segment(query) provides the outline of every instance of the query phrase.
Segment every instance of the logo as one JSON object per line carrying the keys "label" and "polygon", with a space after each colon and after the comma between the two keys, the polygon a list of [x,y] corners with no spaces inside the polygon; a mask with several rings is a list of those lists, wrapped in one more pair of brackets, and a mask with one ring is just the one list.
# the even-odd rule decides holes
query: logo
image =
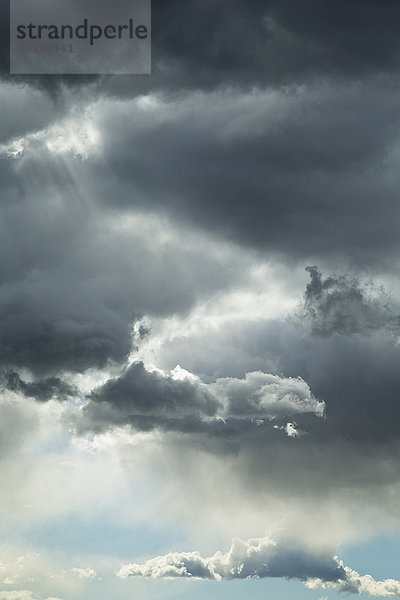
{"label": "logo", "polygon": [[129,25],[107,25],[104,28],[98,25],[88,25],[88,19],[84,19],[83,24],[76,27],[69,25],[36,25],[31,23],[28,25],[19,25],[16,27],[17,31],[17,39],[43,40],[47,38],[48,40],[83,39],[90,40],[90,45],[94,45],[95,41],[100,39],[104,36],[107,39],[123,39],[127,37],[132,40],[135,36],[139,39],[147,39],[148,35],[148,30],[146,25],[139,25],[135,27],[133,19],[129,19]]}
{"label": "logo", "polygon": [[10,23],[10,73],[15,74],[147,74],[151,72],[151,15],[150,0],[117,0],[104,6],[93,0],[11,0]]}

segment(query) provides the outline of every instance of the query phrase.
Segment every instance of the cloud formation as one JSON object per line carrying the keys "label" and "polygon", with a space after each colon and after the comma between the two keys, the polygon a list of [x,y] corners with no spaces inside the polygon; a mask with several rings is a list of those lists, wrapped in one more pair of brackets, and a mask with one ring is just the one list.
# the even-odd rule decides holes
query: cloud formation
{"label": "cloud formation", "polygon": [[318,579],[312,579],[305,583],[309,589],[316,589],[320,588],[327,589],[335,589],[340,592],[351,594],[357,594],[366,593],[374,597],[400,597],[400,581],[392,579],[387,579],[379,581],[375,580],[371,575],[362,575],[348,567],[343,567],[345,572],[345,577],[341,580],[337,582],[329,582]]}
{"label": "cloud formation", "polygon": [[274,419],[307,413],[312,413],[319,417],[323,416],[325,407],[324,402],[316,399],[305,382],[300,378],[285,378],[260,372],[248,373],[244,379],[226,378],[218,379],[215,383],[205,384],[198,378],[178,368],[171,375],[147,371],[142,361],[131,365],[119,378],[109,380],[101,387],[93,391],[88,402],[75,422],[77,429],[81,431],[90,430],[100,432],[116,426],[131,425],[138,430],[147,430],[156,429],[189,432],[203,431],[208,433],[228,431],[240,432],[241,424],[259,425]]}
{"label": "cloud formation", "polygon": [[398,332],[400,327],[400,317],[393,314],[390,304],[390,299],[384,295],[384,290],[376,290],[371,286],[361,284],[357,279],[344,276],[330,276],[324,279],[316,266],[306,268],[310,275],[311,280],[306,288],[305,297],[305,317],[310,319],[312,334],[325,336],[337,333],[346,335],[359,334],[367,335],[375,331],[383,330]]}
{"label": "cloud formation", "polygon": [[[261,87],[251,92],[226,89],[191,93],[178,99],[155,93],[122,100],[112,110],[110,101],[106,99],[92,106],[93,118],[99,123],[105,144],[102,162],[108,166],[103,181],[99,180],[98,193],[108,205],[110,200],[122,210],[150,207],[165,211],[182,224],[189,223],[239,244],[298,260],[322,259],[341,262],[348,260],[357,265],[379,265],[393,257],[399,245],[399,234],[394,225],[398,217],[395,180],[397,148],[397,131],[391,125],[392,120],[398,121],[399,105],[389,80],[378,78],[367,82],[313,82],[287,89]],[[106,194],[112,176],[114,194]],[[382,211],[375,208],[377,195],[382,205]],[[173,169],[176,163],[182,166],[178,173]],[[375,109],[378,103],[381,107],[379,115]],[[123,191],[135,189],[134,195]],[[251,197],[251,209],[246,202]]]}
{"label": "cloud formation", "polygon": [[[152,548],[137,548],[138,554],[159,557],[121,568],[120,576],[203,578],[213,580],[278,577],[301,579],[311,587],[388,596],[399,595],[397,580],[376,580],[342,565],[331,549],[398,529],[400,465],[399,342],[399,125],[400,7],[394,0],[308,0],[219,0],[153,0],[153,73],[151,77],[2,77],[0,84],[0,185],[1,189],[0,228],[0,466],[5,489],[1,499],[3,537],[33,535],[32,528],[41,529],[40,545],[52,545],[51,526],[70,527],[60,517],[88,514],[117,528],[106,540],[119,539],[119,527]],[[41,576],[41,594],[22,577],[2,596],[5,600],[96,597],[94,570],[72,566],[93,564],[74,552],[74,559],[59,567],[84,593],[63,584],[52,593],[53,579]],[[164,553],[174,542],[158,534],[163,528],[186,540],[189,548],[200,547],[204,536],[212,549],[235,537],[228,553]],[[250,537],[277,524],[293,536],[284,543]],[[0,45],[8,47],[8,7],[0,7]],[[8,72],[7,51],[0,52],[0,66]],[[311,280],[306,287],[304,269],[307,265]]]}
{"label": "cloud formation", "polygon": [[159,556],[148,560],[142,564],[124,564],[117,573],[119,578],[137,577],[174,579],[179,578],[208,579],[217,581],[237,579],[260,579],[272,577],[282,577],[302,580],[308,588],[314,590],[318,589],[333,590],[349,594],[358,594],[365,593],[375,597],[400,597],[400,581],[392,579],[377,581],[370,575],[362,575],[342,563],[336,556],[297,548],[293,544],[288,548],[266,537],[247,540],[233,539],[230,550],[224,554],[218,551],[211,557],[202,557],[199,552],[170,553],[164,556]]}
{"label": "cloud formation", "polygon": [[16,371],[9,371],[4,374],[2,384],[7,390],[18,393],[24,396],[29,397],[42,402],[54,399],[61,401],[78,395],[78,391],[76,387],[66,383],[63,379],[55,377],[40,380],[36,382],[27,382],[22,379]]}
{"label": "cloud formation", "polygon": [[246,541],[238,539],[233,540],[230,550],[226,553],[217,552],[213,556],[204,558],[197,552],[173,553],[151,559],[143,564],[129,564],[122,567],[117,574],[120,578],[133,577],[168,578],[183,577],[218,580],[227,579],[243,579],[277,577],[295,578],[305,580],[311,577],[315,577],[314,573],[320,573],[320,578],[325,581],[336,582],[344,577],[344,570],[334,558],[291,547],[281,546],[268,538],[256,538]]}

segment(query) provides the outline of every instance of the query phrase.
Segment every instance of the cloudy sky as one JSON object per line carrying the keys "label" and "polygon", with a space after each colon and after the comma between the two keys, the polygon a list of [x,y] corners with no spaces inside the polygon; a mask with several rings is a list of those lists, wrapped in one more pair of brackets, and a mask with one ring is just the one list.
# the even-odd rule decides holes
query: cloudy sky
{"label": "cloudy sky", "polygon": [[335,600],[343,594],[400,598],[400,253],[400,3],[395,0],[152,0],[152,76],[11,76],[7,74],[8,17],[3,6],[0,96],[0,481],[0,600],[164,600],[173,599]]}

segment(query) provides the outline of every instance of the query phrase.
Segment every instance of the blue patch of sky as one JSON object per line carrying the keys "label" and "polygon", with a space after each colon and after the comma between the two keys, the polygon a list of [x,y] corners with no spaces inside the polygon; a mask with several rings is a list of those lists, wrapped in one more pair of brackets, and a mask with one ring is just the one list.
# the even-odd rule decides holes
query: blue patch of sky
{"label": "blue patch of sky", "polygon": [[376,579],[385,579],[387,578],[400,579],[400,532],[395,532],[391,535],[379,536],[364,542],[353,545],[347,545],[339,549],[338,554],[340,559],[348,566],[362,574],[370,574]]}

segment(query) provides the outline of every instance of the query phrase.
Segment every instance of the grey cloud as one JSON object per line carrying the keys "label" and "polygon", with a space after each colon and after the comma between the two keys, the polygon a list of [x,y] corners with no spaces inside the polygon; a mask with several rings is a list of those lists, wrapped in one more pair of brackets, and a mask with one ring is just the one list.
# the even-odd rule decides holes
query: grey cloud
{"label": "grey cloud", "polygon": [[397,341],[398,330],[397,301],[382,289],[373,285],[364,285],[361,279],[351,276],[337,275],[324,278],[313,268],[311,282],[307,287],[305,297],[305,310],[300,313],[302,321],[299,327],[299,314],[286,320],[268,319],[228,321],[215,331],[212,327],[196,330],[188,341],[183,335],[165,341],[158,351],[158,361],[163,368],[171,368],[177,363],[208,381],[219,379],[224,372],[230,379],[243,378],[246,373],[257,369],[290,378],[302,377],[316,397],[326,402],[326,418],[323,422],[303,414],[295,418],[299,428],[310,433],[321,442],[325,439],[345,439],[370,444],[385,444],[396,440],[400,432],[400,418],[397,390],[400,384],[398,365],[400,358],[400,347]]}
{"label": "grey cloud", "polygon": [[[166,3],[161,0],[152,0],[153,78],[110,77],[101,84],[117,95],[140,93],[149,89],[209,89],[221,86],[234,86],[251,87],[268,84],[279,85],[294,81],[303,81],[322,74],[340,78],[360,77],[372,72],[397,72],[399,64],[399,44],[396,26],[399,16],[399,8],[396,2],[388,0],[384,3],[375,0],[346,2],[329,0],[320,1],[316,0],[300,5],[293,0],[254,0],[251,4],[243,0],[198,3],[194,0],[176,0]],[[42,84],[53,91],[60,85],[85,85],[88,80],[65,76],[56,78],[41,78]],[[4,51],[1,56],[7,57],[8,33],[5,29],[3,38]],[[3,70],[8,72],[8,65],[3,63]],[[5,13],[2,22],[9,23]]]}
{"label": "grey cloud", "polygon": [[13,459],[26,451],[29,447],[40,426],[40,416],[37,410],[38,405],[28,401],[22,402],[10,393],[1,388],[0,399],[1,416],[0,425],[0,461]]}
{"label": "grey cloud", "polygon": [[[349,260],[356,265],[391,266],[399,244],[396,169],[399,123],[398,92],[389,78],[384,76],[346,85],[329,81],[282,89],[263,89],[245,93],[229,90],[221,90],[207,94],[165,96],[152,93],[149,98],[139,96],[120,101],[108,99],[88,92],[89,100],[84,106],[87,121],[95,125],[101,139],[100,148],[84,166],[76,158],[70,168],[82,174],[81,191],[96,198],[100,205],[129,213],[133,210],[155,211],[166,215],[181,227],[193,226],[215,236],[298,261],[328,258],[331,262]],[[47,161],[51,177],[70,185],[65,172],[51,153],[36,153],[31,165]],[[37,186],[36,176],[31,171],[30,176]],[[23,185],[20,173],[18,186]],[[17,158],[15,168],[19,168],[20,162]]]}
{"label": "grey cloud", "polygon": [[[32,154],[29,150],[17,160],[6,156],[1,164],[8,174],[2,182],[3,192],[0,252],[4,259],[0,266],[0,362],[3,368],[14,370],[27,368],[42,376],[67,371],[83,371],[91,367],[103,367],[110,361],[124,363],[131,349],[133,323],[142,314],[164,315],[185,312],[200,298],[229,286],[241,279],[250,262],[250,258],[225,245],[187,229],[183,231],[162,215],[120,215],[96,202],[96,194],[87,161],[64,153],[63,143],[80,146],[81,122],[77,123],[72,119],[36,136]],[[46,147],[52,144],[60,150],[52,152]]]}
{"label": "grey cloud", "polygon": [[201,432],[218,436],[243,434],[266,423],[265,431],[274,429],[267,423],[277,418],[307,413],[322,417],[324,412],[324,403],[314,398],[307,384],[301,379],[288,379],[259,372],[247,374],[245,380],[231,379],[221,379],[212,384],[205,384],[198,379],[186,378],[179,379],[146,370],[142,361],[131,365],[119,378],[110,380],[91,394],[89,401],[80,415],[74,418],[75,427],[79,431],[91,430],[98,432],[117,426],[129,424],[140,430],[158,429],[187,432]]}
{"label": "grey cloud", "polygon": [[[328,525],[323,516],[334,508],[333,521],[341,516],[368,529],[371,519],[385,507],[386,521],[394,526],[398,519],[398,508],[390,500],[391,494],[397,494],[399,477],[399,408],[398,401],[400,349],[390,331],[376,329],[367,334],[312,336],[308,328],[298,328],[293,321],[263,320],[251,321],[251,314],[248,321],[227,320],[217,328],[200,326],[191,336],[170,340],[154,359],[166,369],[171,368],[178,362],[207,381],[215,381],[216,374],[225,373],[230,377],[223,377],[219,399],[231,397],[230,416],[236,410],[239,416],[227,418],[216,427],[214,420],[205,427],[192,427],[190,436],[163,436],[171,465],[176,463],[176,472],[201,495],[201,487],[196,482],[196,463],[204,453],[221,468],[225,465],[234,465],[228,473],[235,481],[227,491],[226,510],[234,513],[239,489],[243,503],[251,502],[251,510],[268,502],[270,497],[289,504],[294,513],[292,527],[298,527],[297,519],[318,518],[322,529]],[[317,398],[323,399],[326,404],[326,416],[321,420],[311,411],[262,423],[258,412],[241,389],[245,384],[245,371],[264,364],[285,381],[301,376]],[[287,436],[295,420],[295,431],[308,433],[298,437]],[[218,481],[210,476],[209,487],[218,486]],[[236,498],[233,507],[229,498],[230,492]],[[207,510],[212,510],[212,501],[204,510],[204,519]],[[217,389],[212,382],[207,389]],[[196,491],[188,502],[195,501]],[[344,533],[339,527],[337,537]]]}
{"label": "grey cloud", "polygon": [[291,546],[286,547],[266,538],[257,538],[244,541],[235,538],[230,549],[225,555],[219,552],[210,557],[204,558],[197,552],[173,553],[151,559],[143,564],[132,564],[124,565],[117,574],[122,578],[139,576],[154,578],[169,578],[182,577],[221,580],[279,577],[293,578],[305,580],[311,577],[318,577],[325,581],[333,582],[344,578],[344,568],[331,556],[313,552]]}
{"label": "grey cloud", "polygon": [[[399,434],[399,409],[396,391],[399,385],[398,364],[400,349],[392,338],[378,333],[365,339],[360,339],[341,336],[334,336],[329,342],[323,339],[312,341],[301,336],[289,336],[275,349],[279,356],[280,367],[287,373],[294,371],[307,380],[317,397],[323,397],[327,406],[327,425],[330,435],[372,444],[384,444],[397,438]],[[297,422],[304,428],[300,417]]]}
{"label": "grey cloud", "polygon": [[330,276],[324,279],[317,267],[307,267],[311,280],[306,289],[305,296],[305,317],[310,320],[312,333],[316,335],[329,335],[335,333],[351,335],[352,334],[369,334],[375,331],[383,330],[392,331],[399,331],[400,317],[394,315],[390,305],[390,298],[381,290],[374,289],[371,285],[363,284],[355,278],[351,278],[344,276]]}
{"label": "grey cloud", "polygon": [[[333,262],[348,260],[357,265],[391,263],[400,240],[396,224],[398,218],[397,185],[395,178],[399,114],[397,93],[388,77],[347,85],[324,82],[285,90],[260,90],[245,94],[224,90],[208,96],[197,95],[177,98],[154,98],[130,101],[107,108],[106,102],[93,109],[105,143],[103,158],[107,165],[98,194],[108,205],[110,200],[123,211],[142,207],[165,211],[181,223],[194,223],[210,232],[238,243],[298,260],[327,257]],[[377,196],[380,200],[379,210],[376,201]]]}
{"label": "grey cloud", "polygon": [[217,398],[224,400],[227,405],[227,416],[233,416],[257,418],[274,418],[312,412],[316,415],[322,417],[324,413],[325,406],[324,402],[315,399],[305,381],[300,378],[286,378],[260,372],[246,373],[245,379],[223,378],[208,386]]}
{"label": "grey cloud", "polygon": [[[397,391],[400,384],[398,365],[400,358],[400,348],[393,336],[377,331],[365,336],[355,335],[311,336],[305,331],[287,323],[264,321],[233,332],[221,332],[220,343],[225,346],[234,338],[238,346],[237,354],[233,353],[233,358],[240,357],[249,365],[261,363],[263,359],[272,368],[275,364],[275,372],[282,373],[287,377],[300,376],[309,386],[316,398],[322,398],[326,405],[326,420],[311,421],[307,415],[298,415],[295,419],[299,428],[312,434],[312,438],[321,442],[338,439],[359,443],[364,443],[371,447],[378,445],[383,447],[397,440],[400,432],[399,421],[400,417]],[[212,373],[224,368],[224,357],[218,358],[215,364],[202,358],[202,339],[197,344],[197,355],[203,371]],[[180,351],[174,353],[174,360],[182,360],[185,368],[193,368],[190,358],[186,362]],[[232,372],[240,374],[242,367],[238,361],[232,360],[231,365]],[[238,341],[239,331],[243,336],[243,341]],[[204,344],[207,349],[210,340],[206,340]]]}
{"label": "grey cloud", "polygon": [[262,82],[279,83],[307,78],[322,73],[348,77],[381,70],[395,70],[399,63],[399,42],[395,24],[399,17],[399,8],[396,2],[388,1],[383,4],[377,0],[348,2],[327,0],[314,0],[301,5],[292,0],[258,0],[250,3],[240,0],[234,2],[202,3],[179,1],[166,5],[159,0],[153,3],[153,30],[156,68],[162,65],[171,78],[187,85],[203,87],[224,84],[249,85]]}
{"label": "grey cloud", "polygon": [[218,408],[218,403],[214,397],[202,388],[188,381],[178,381],[147,371],[142,363],[134,363],[120,378],[108,381],[103,387],[93,393],[88,405],[83,410],[83,424],[77,423],[78,427],[86,427],[95,430],[104,430],[116,425],[132,424],[140,429],[148,430],[158,426],[168,428],[196,428],[203,418],[216,416]]}
{"label": "grey cloud", "polygon": [[42,129],[58,116],[58,112],[55,107],[51,99],[42,91],[26,84],[22,84],[17,85],[11,82],[0,85],[0,99],[2,110],[0,117],[0,144],[5,142],[9,139]]}
{"label": "grey cloud", "polygon": [[56,377],[49,378],[37,381],[29,382],[24,381],[17,372],[9,371],[3,377],[2,384],[7,390],[18,393],[36,400],[44,402],[53,399],[62,401],[78,395],[77,388]]}
{"label": "grey cloud", "polygon": [[[362,284],[364,274],[397,273],[399,243],[398,163],[400,114],[398,85],[400,8],[398,2],[377,0],[245,1],[153,0],[154,75],[149,78],[6,77],[0,91],[6,117],[2,119],[0,263],[0,364],[5,394],[25,396],[17,409],[8,399],[2,404],[1,451],[20,445],[30,427],[30,399],[64,398],[75,391],[62,380],[64,372],[125,363],[133,344],[132,326],[143,313],[167,319],[187,312],[197,302],[236,285],[243,291],[249,284],[243,272],[260,260],[300,264],[349,265],[355,275],[324,277],[313,268],[303,318],[312,328],[296,328],[293,322],[263,319],[227,323],[224,329],[189,335],[185,332],[162,349],[165,370],[179,363],[202,379],[179,379],[151,372],[138,362],[91,394],[74,419],[75,433],[100,433],[119,426],[163,431],[163,451],[172,455],[171,464],[184,474],[186,487],[200,490],[196,502],[206,505],[196,460],[215,461],[222,469],[204,475],[221,491],[219,474],[228,470],[226,514],[237,514],[228,503],[269,506],[281,503],[311,523],[310,539],[332,520],[330,539],[348,535],[347,522],[380,528],[376,514],[398,521],[399,444],[400,410],[398,399],[400,348],[393,337],[398,331],[397,309],[375,288]],[[398,581],[378,582],[349,571],[330,554],[305,551],[296,543],[274,546],[265,541],[235,542],[228,553],[205,558],[196,553],[177,553],[125,568],[120,575],[204,577],[209,579],[279,576],[316,580],[341,591],[398,595]],[[86,152],[79,151],[83,125],[93,127],[96,139]],[[9,142],[21,136],[24,151]],[[18,420],[20,435],[12,433]]]}
{"label": "grey cloud", "polygon": [[[0,351],[3,365],[11,367],[23,367],[28,368],[39,374],[68,370],[82,371],[88,368],[105,366],[108,360],[124,360],[130,349],[129,323],[131,315],[111,311],[95,298],[92,291],[76,287],[77,296],[68,289],[61,299],[62,287],[57,290],[53,288],[46,291],[46,286],[56,284],[59,276],[55,276],[53,280],[42,281],[40,288],[32,289],[28,281],[24,280],[4,291],[0,304],[1,313],[4,318],[1,333]],[[80,311],[76,310],[79,299],[82,303]],[[82,281],[69,282],[81,287]]]}

